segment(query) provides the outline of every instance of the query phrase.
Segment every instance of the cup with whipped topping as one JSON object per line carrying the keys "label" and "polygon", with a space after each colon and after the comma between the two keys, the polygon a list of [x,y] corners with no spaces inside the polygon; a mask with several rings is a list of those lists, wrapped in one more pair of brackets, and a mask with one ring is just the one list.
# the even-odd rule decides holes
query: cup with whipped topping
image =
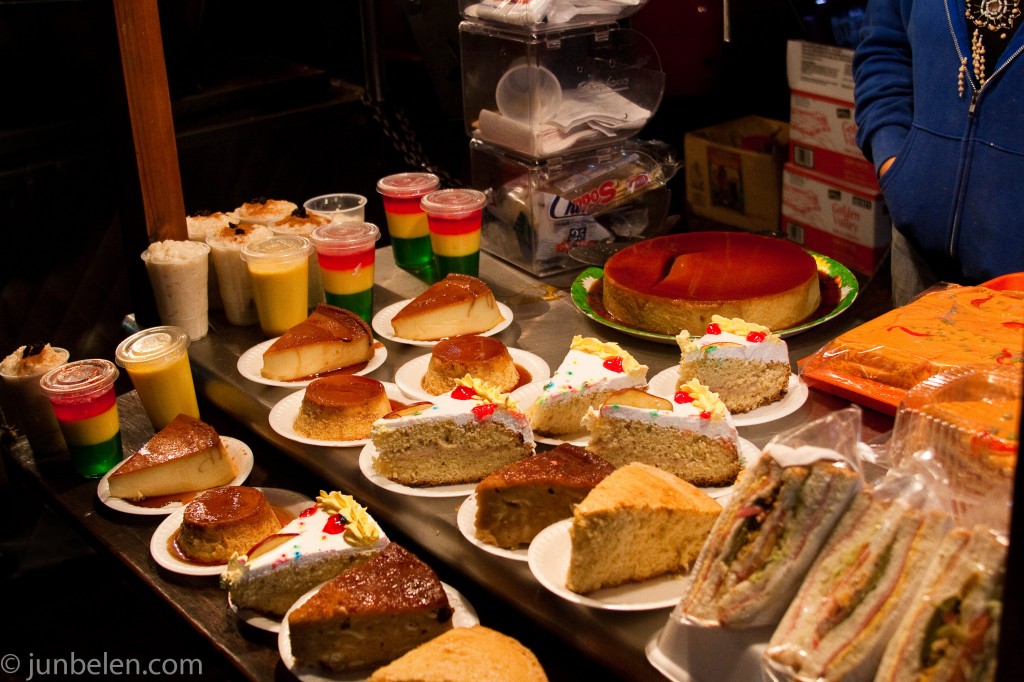
{"label": "cup with whipped topping", "polygon": [[49,371],[67,362],[70,354],[66,349],[54,347],[49,344],[30,344],[19,347],[0,362],[0,376],[3,382],[5,403],[10,405],[14,418],[14,424],[27,438],[30,446],[35,454],[52,454],[66,449],[65,441],[48,399],[40,387],[40,378]]}
{"label": "cup with whipped topping", "polygon": [[217,283],[219,287],[225,315],[230,324],[241,326],[255,325],[258,321],[258,316],[252,291],[252,287],[246,263],[241,256],[242,249],[248,243],[270,238],[274,234],[269,227],[256,224],[231,224],[214,230],[208,233],[206,240],[211,250],[211,258],[217,274]]}
{"label": "cup with whipped topping", "polygon": [[210,248],[208,244],[189,240],[165,240],[151,243],[142,256],[151,283],[160,320],[165,324],[183,328],[191,339],[197,340],[206,336],[208,329],[208,277]]}

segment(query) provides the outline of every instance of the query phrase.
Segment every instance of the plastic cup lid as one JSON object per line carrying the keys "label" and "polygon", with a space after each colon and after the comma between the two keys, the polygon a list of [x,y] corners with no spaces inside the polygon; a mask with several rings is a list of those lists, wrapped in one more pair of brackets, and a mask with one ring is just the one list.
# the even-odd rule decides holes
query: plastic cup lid
{"label": "plastic cup lid", "polygon": [[411,172],[390,175],[380,179],[377,184],[377,192],[392,198],[417,198],[437,189],[440,185],[440,178],[433,173]]}
{"label": "plastic cup lid", "polygon": [[307,257],[313,252],[312,242],[308,238],[300,236],[287,236],[281,235],[249,243],[244,246],[241,254],[243,259],[270,263],[275,262],[281,263]]}
{"label": "plastic cup lid", "polygon": [[72,362],[52,369],[40,379],[40,385],[44,392],[55,398],[85,398],[105,391],[111,387],[119,375],[119,371],[113,362],[103,359],[87,359]]}
{"label": "plastic cup lid", "polygon": [[481,209],[486,203],[486,195],[482,192],[471,189],[442,189],[427,194],[421,201],[421,207],[429,214],[444,216],[458,216],[471,213]]}
{"label": "plastic cup lid", "polygon": [[380,236],[380,229],[372,223],[366,222],[351,222],[349,223],[333,223],[316,228],[310,236],[318,252],[334,253],[366,248],[373,246]]}
{"label": "plastic cup lid", "polygon": [[115,350],[115,359],[118,365],[125,367],[134,363],[142,363],[166,357],[176,357],[186,350],[190,342],[190,338],[185,330],[176,326],[159,326],[137,332],[121,342]]}

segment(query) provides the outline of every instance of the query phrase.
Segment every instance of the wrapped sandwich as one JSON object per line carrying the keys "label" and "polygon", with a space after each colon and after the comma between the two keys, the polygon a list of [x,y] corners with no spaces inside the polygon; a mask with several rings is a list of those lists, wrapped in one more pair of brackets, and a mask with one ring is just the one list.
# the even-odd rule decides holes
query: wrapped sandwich
{"label": "wrapped sandwich", "polygon": [[918,593],[885,649],[875,680],[879,682],[941,682],[957,680],[987,681],[995,679],[1007,546],[1006,536],[983,527],[954,530],[944,538]]}
{"label": "wrapped sandwich", "polygon": [[[833,414],[778,437],[767,445],[759,461],[743,473],[735,491],[716,522],[692,570],[689,588],[678,605],[676,614],[699,622],[737,628],[772,625],[781,618],[822,546],[862,484],[853,453],[859,436],[860,412],[856,407]],[[846,449],[846,453],[814,443],[816,439]]]}
{"label": "wrapped sandwich", "polygon": [[924,510],[907,495],[895,493],[886,480],[876,489],[866,489],[857,495],[804,580],[796,596],[775,631],[764,654],[765,672],[774,680],[870,680],[901,615],[909,605],[948,527],[948,516],[940,510]]}

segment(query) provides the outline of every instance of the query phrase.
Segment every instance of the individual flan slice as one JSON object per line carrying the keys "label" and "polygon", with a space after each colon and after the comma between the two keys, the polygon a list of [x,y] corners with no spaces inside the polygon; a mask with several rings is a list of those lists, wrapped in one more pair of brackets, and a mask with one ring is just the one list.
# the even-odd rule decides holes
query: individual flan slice
{"label": "individual flan slice", "polygon": [[288,622],[291,650],[298,668],[326,668],[335,672],[343,672],[388,663],[419,645],[452,628],[453,611],[441,581],[430,567],[410,552],[396,543],[390,543],[370,560],[346,571],[324,584],[313,596],[290,612]]}
{"label": "individual flan slice", "polygon": [[506,466],[482,480],[475,489],[477,508],[475,520],[476,534],[481,541],[500,547],[513,549],[530,542],[541,530],[558,521],[572,516],[574,506],[582,501],[595,486],[615,469],[613,465],[582,447],[568,443],[563,443],[552,450],[521,459]]}
{"label": "individual flan slice", "polygon": [[350,311],[325,303],[319,303],[307,319],[289,329],[264,352],[261,375],[269,379],[279,381],[289,381],[314,377],[323,373],[368,362],[374,355],[374,342],[370,328],[364,320]]}
{"label": "individual flan slice", "polygon": [[615,471],[601,481],[574,510],[570,534],[570,558],[566,581],[568,589],[581,594],[588,594],[597,590],[688,570],[700,551],[721,511],[719,503],[697,488],[682,479],[655,467],[640,463],[631,463]]}
{"label": "individual flan slice", "polygon": [[114,497],[132,500],[204,490],[228,484],[238,473],[236,465],[227,452],[215,429],[198,419],[184,414],[180,414],[157,433],[108,478],[110,494]]}
{"label": "individual flan slice", "polygon": [[391,321],[395,334],[399,337],[412,340],[431,341],[459,335],[484,333],[504,320],[491,290],[487,284],[478,278],[467,275],[453,273],[431,286],[401,309]]}

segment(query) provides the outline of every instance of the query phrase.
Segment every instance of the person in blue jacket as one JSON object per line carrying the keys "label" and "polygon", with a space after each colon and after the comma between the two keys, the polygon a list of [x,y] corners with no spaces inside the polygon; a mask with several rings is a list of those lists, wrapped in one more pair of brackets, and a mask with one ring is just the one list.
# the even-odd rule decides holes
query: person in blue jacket
{"label": "person in blue jacket", "polygon": [[1024,56],[1024,37],[1019,0],[868,0],[860,39],[853,57],[857,143],[878,172],[880,186],[893,222],[892,272],[894,304],[901,305],[925,287],[941,280],[972,285],[1005,273],[1024,271]]}

